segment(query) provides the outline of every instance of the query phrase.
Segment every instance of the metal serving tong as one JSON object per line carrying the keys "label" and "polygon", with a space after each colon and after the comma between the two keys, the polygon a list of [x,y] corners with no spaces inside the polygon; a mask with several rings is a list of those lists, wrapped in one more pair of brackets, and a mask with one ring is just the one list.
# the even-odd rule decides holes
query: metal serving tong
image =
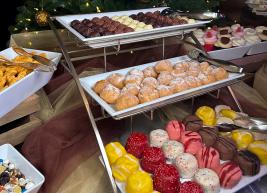
{"label": "metal serving tong", "polygon": [[267,132],[267,119],[261,118],[249,117],[245,117],[240,119],[244,119],[249,122],[246,126],[239,125],[233,124],[220,124],[216,126],[219,130],[219,131],[228,132],[234,130],[246,130],[258,132],[265,133]]}
{"label": "metal serving tong", "polygon": [[44,57],[30,53],[23,49],[24,48],[16,47],[12,47],[12,48],[18,55],[30,57],[40,63],[28,63],[30,62],[22,63],[14,63],[13,61],[13,65],[18,65],[24,67],[28,69],[36,70],[37,71],[52,72],[56,70],[56,64],[52,61]]}
{"label": "metal serving tong", "polygon": [[[192,59],[202,62],[206,61],[215,66],[224,68],[227,71],[235,73],[241,73],[243,72],[243,68],[236,66],[234,63],[227,61],[216,59],[211,58],[204,50],[203,48],[197,39],[193,34],[192,32],[188,34],[181,40],[180,41],[179,39],[180,43],[184,44],[188,56]],[[185,40],[187,37],[191,37],[195,43],[195,44],[188,42]]]}

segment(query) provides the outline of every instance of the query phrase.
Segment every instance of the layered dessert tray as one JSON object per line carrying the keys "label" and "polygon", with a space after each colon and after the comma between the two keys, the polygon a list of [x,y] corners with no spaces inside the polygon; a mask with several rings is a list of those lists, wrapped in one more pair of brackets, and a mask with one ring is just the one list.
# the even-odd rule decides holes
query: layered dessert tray
{"label": "layered dessert tray", "polygon": [[[267,26],[247,27],[242,26],[239,24],[233,24],[235,25],[221,27],[213,26],[212,28],[200,29],[195,30],[193,33],[197,39],[207,52],[213,57],[219,59],[229,60],[243,57],[245,55],[250,55],[262,53],[267,52]],[[192,41],[192,38],[187,40]]]}
{"label": "layered dessert tray", "polygon": [[[131,133],[128,137],[125,144],[115,141],[110,143],[105,146],[105,150],[111,167],[113,176],[118,187],[122,193],[138,193],[136,192],[148,193],[234,193],[267,174],[267,141],[258,134],[245,130],[234,130],[239,125],[246,126],[249,117],[243,113],[233,111],[229,106],[221,105],[217,105],[214,109],[208,106],[203,106],[198,108],[194,115],[188,115],[182,120],[171,120],[163,128],[150,131],[150,133],[136,132]],[[228,125],[229,130],[225,132],[223,125]]]}
{"label": "layered dessert tray", "polygon": [[86,43],[92,47],[100,47],[100,45],[111,44],[114,42],[122,44],[134,41],[134,42],[153,38],[166,37],[188,31],[197,27],[202,26],[210,21],[199,21],[185,17],[170,17],[162,15],[161,13],[166,7],[162,8],[156,8],[137,10],[114,12],[92,14],[76,15],[62,16],[56,17],[56,20],[71,32],[80,40]]}
{"label": "layered dessert tray", "polygon": [[215,67],[206,62],[200,63],[190,60],[187,56],[183,56],[179,57],[146,64],[106,73],[87,77],[80,79],[81,84],[90,96],[96,101],[115,119],[119,119],[142,112],[154,109],[168,104],[186,99],[191,97],[200,95],[235,83],[241,80],[246,74],[230,73],[220,67]]}

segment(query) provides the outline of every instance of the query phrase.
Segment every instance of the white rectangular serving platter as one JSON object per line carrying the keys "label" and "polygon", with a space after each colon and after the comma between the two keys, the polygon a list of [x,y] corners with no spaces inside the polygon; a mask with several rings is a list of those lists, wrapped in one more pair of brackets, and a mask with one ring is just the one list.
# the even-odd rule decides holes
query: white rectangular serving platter
{"label": "white rectangular serving platter", "polygon": [[44,176],[26,159],[11,145],[9,144],[5,144],[0,146],[0,159],[6,160],[6,159],[10,160],[10,162],[15,164],[15,167],[19,169],[25,176],[27,178],[33,181],[35,185],[30,189],[25,191],[24,193],[37,193],[38,191],[41,187],[45,180]]}
{"label": "white rectangular serving platter", "polygon": [[168,7],[161,7],[159,8],[151,8],[147,9],[131,10],[127,11],[111,12],[104,13],[88,14],[73,15],[59,16],[55,17],[55,19],[71,32],[79,39],[84,42],[87,42],[88,45],[92,44],[110,41],[116,41],[124,39],[134,38],[147,35],[152,35],[156,34],[176,31],[180,30],[180,31],[188,29],[195,28],[202,26],[210,22],[211,21],[196,21],[196,23],[192,24],[187,24],[171,26],[152,29],[150,30],[146,30],[138,32],[133,32],[120,34],[105,36],[90,38],[86,38],[83,36],[73,28],[70,25],[71,21],[76,20],[91,19],[95,17],[99,17],[108,16],[108,17],[119,16],[127,15],[136,14],[140,12],[150,12],[161,11],[167,8]]}
{"label": "white rectangular serving platter", "polygon": [[[48,83],[51,78],[53,74],[53,72],[47,72],[33,71],[22,79],[0,92],[0,118],[2,117],[13,109],[27,98],[33,94]],[[26,49],[25,50],[29,52],[34,52],[37,54],[45,53],[48,59],[50,59],[56,64],[58,64],[61,58],[62,54],[60,53],[44,51],[40,50]],[[4,56],[5,58],[10,59],[10,60],[14,58],[18,55],[12,48],[9,48],[5,50],[0,52],[0,56]]]}
{"label": "white rectangular serving platter", "polygon": [[[247,186],[257,180],[266,175],[267,175],[267,166],[261,166],[260,172],[257,175],[253,176],[242,176],[242,177],[238,184],[231,189],[226,189],[222,188],[220,189],[220,193],[234,193]],[[125,183],[122,183],[115,180],[117,186],[121,192],[122,193],[126,193],[125,188]],[[189,180],[185,180],[181,179],[181,182],[187,181],[191,181]]]}
{"label": "white rectangular serving platter", "polygon": [[[151,105],[163,102],[167,100],[182,97],[187,94],[194,93],[192,92],[197,92],[198,90],[211,88],[219,84],[224,83],[230,82],[245,76],[245,74],[241,74],[229,73],[229,78],[206,85],[180,92],[169,96],[163,97],[157,99],[146,103],[140,104],[130,108],[124,110],[118,111],[111,105],[107,104],[99,95],[92,90],[92,88],[97,81],[105,79],[110,75],[114,73],[120,73],[125,75],[132,69],[137,69],[142,70],[147,67],[149,66],[153,66],[157,63],[155,62],[151,62],[153,63],[149,63],[137,66],[127,68],[119,70],[101,74],[90,76],[84,78],[80,78],[80,81],[82,86],[93,99],[98,103],[107,111],[110,116],[114,117],[128,113],[134,110],[137,110],[142,109]],[[190,59],[186,56],[183,56],[179,57],[168,59],[169,60],[173,63],[181,62],[182,61],[188,60]]]}
{"label": "white rectangular serving platter", "polygon": [[262,42],[252,45],[248,52],[247,51],[247,55],[253,55],[262,53],[267,52],[267,41],[263,41],[265,42]]}
{"label": "white rectangular serving platter", "polygon": [[231,60],[241,58],[249,51],[252,46],[250,45],[246,45],[248,46],[234,47],[226,49],[217,50],[209,52],[208,53],[212,58],[226,60]]}

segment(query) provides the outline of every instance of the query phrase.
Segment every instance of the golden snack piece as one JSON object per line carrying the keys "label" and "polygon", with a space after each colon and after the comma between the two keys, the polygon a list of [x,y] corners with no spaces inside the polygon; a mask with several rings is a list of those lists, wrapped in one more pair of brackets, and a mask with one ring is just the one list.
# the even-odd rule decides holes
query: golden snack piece
{"label": "golden snack piece", "polygon": [[107,80],[99,80],[101,81],[97,81],[93,88],[93,89],[96,93],[100,94],[102,91],[109,83]]}
{"label": "golden snack piece", "polygon": [[121,95],[117,100],[115,105],[117,110],[121,110],[129,108],[135,106],[139,104],[139,100],[137,96],[130,94],[123,94],[125,95]]}

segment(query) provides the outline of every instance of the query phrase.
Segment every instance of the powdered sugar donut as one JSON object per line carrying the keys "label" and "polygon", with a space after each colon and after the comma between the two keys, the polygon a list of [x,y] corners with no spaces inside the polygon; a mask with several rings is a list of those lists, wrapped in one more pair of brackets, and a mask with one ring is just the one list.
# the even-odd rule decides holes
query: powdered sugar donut
{"label": "powdered sugar donut", "polygon": [[114,73],[107,77],[107,81],[109,82],[114,86],[120,89],[122,89],[124,86],[124,82],[125,76],[121,74],[117,73]]}
{"label": "powdered sugar donut", "polygon": [[159,84],[162,85],[169,85],[171,81],[172,79],[173,81],[173,77],[170,72],[161,72],[158,77],[157,79]]}
{"label": "powdered sugar donut", "polygon": [[144,78],[144,74],[141,70],[135,69],[133,69],[129,71],[128,73],[129,75],[133,75],[142,76],[140,77]]}
{"label": "powdered sugar donut", "polygon": [[157,88],[158,91],[161,98],[162,97],[168,96],[174,93],[173,92],[173,91],[171,87],[169,86],[163,85],[159,85]]}
{"label": "powdered sugar donut", "polygon": [[157,62],[155,66],[155,71],[158,73],[165,71],[171,72],[173,69],[172,63],[168,60],[164,60]]}
{"label": "powdered sugar donut", "polygon": [[183,91],[189,89],[189,86],[186,81],[182,78],[177,78],[173,80],[172,80],[170,84],[170,85],[175,93]]}
{"label": "powdered sugar donut", "polygon": [[169,139],[168,133],[165,130],[159,129],[155,130],[154,130],[150,132],[150,145],[153,147],[157,147],[161,148],[164,142],[168,141]]}
{"label": "powdered sugar donut", "polygon": [[124,82],[126,86],[128,84],[133,84],[140,85],[143,79],[141,76],[135,75],[127,75]]}
{"label": "powdered sugar donut", "polygon": [[128,93],[136,96],[138,95],[140,88],[141,87],[136,84],[127,84],[121,91],[122,96],[124,94],[128,94]]}
{"label": "powdered sugar donut", "polygon": [[141,85],[142,87],[146,87],[157,88],[158,84],[158,81],[154,78],[152,77],[148,77],[143,80]]}
{"label": "powdered sugar donut", "polygon": [[162,148],[164,154],[166,158],[170,161],[174,161],[175,158],[179,155],[184,152],[184,149],[183,144],[173,140],[169,140],[169,141],[164,142]]}
{"label": "powdered sugar donut", "polygon": [[154,68],[155,67],[150,66],[148,67],[143,70],[144,77],[147,78],[145,77],[150,77],[157,78],[157,73]]}
{"label": "powdered sugar donut", "polygon": [[190,179],[194,176],[197,171],[198,167],[198,164],[196,159],[192,154],[188,153],[181,153],[176,157],[175,164],[178,170],[181,177],[182,178],[186,179]]}
{"label": "powdered sugar donut", "polygon": [[109,84],[101,91],[100,96],[100,97],[108,103],[110,104],[114,104],[119,97],[120,95],[120,90],[116,87],[110,84]]}

